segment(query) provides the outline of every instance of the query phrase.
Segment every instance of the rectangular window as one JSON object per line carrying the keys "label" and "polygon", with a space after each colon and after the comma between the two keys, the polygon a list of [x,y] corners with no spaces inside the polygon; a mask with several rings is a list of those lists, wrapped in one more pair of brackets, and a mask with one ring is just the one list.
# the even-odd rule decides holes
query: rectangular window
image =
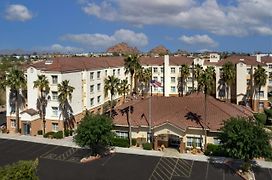
{"label": "rectangular window", "polygon": [[113,72],[113,76],[115,76],[116,70],[114,68]]}
{"label": "rectangular window", "polygon": [[154,67],[153,70],[154,73],[157,73],[158,72],[158,68],[156,67]]}
{"label": "rectangular window", "polygon": [[100,79],[101,72],[99,70],[97,73],[97,79]]}
{"label": "rectangular window", "polygon": [[93,106],[94,104],[94,98],[91,98],[90,101],[90,105]]}
{"label": "rectangular window", "polygon": [[192,77],[188,77],[188,82],[192,82]]}
{"label": "rectangular window", "polygon": [[94,72],[90,72],[90,80],[94,80]]}
{"label": "rectangular window", "polygon": [[264,102],[259,102],[259,108],[263,109],[264,107]]}
{"label": "rectangular window", "polygon": [[126,131],[115,131],[117,137],[127,139],[128,137],[128,132]]}
{"label": "rectangular window", "polygon": [[171,67],[171,73],[175,73],[175,68],[173,67]]}
{"label": "rectangular window", "polygon": [[154,87],[154,91],[158,91],[158,87]]}
{"label": "rectangular window", "polygon": [[52,123],[52,130],[53,132],[57,132],[59,128],[58,127],[58,123]]}
{"label": "rectangular window", "polygon": [[264,97],[264,91],[259,91],[257,96],[260,97],[258,96],[263,97]]}
{"label": "rectangular window", "polygon": [[159,68],[161,69],[161,73],[164,73],[164,68],[163,67]]}
{"label": "rectangular window", "polygon": [[164,77],[161,77],[161,83],[165,82],[164,81]]}
{"label": "rectangular window", "polygon": [[9,120],[11,121],[11,128],[16,128],[16,120],[14,119]]}
{"label": "rectangular window", "polygon": [[90,93],[93,93],[94,91],[94,85],[91,85],[90,88]]}
{"label": "rectangular window", "polygon": [[52,99],[53,101],[57,101],[58,99],[58,92],[56,91],[52,91]]}
{"label": "rectangular window", "polygon": [[153,80],[158,81],[158,77],[156,75],[155,77],[154,75]]}
{"label": "rectangular window", "polygon": [[251,74],[251,68],[247,68],[247,73],[250,74]]}
{"label": "rectangular window", "polygon": [[118,75],[120,75],[120,69],[117,70]]}
{"label": "rectangular window", "polygon": [[219,138],[214,138],[214,143],[215,145],[219,145],[221,142]]}
{"label": "rectangular window", "polygon": [[101,99],[101,96],[98,96],[97,99],[97,103],[100,103]]}
{"label": "rectangular window", "polygon": [[175,86],[171,86],[171,92],[174,92],[172,93],[176,92],[176,87]]}
{"label": "rectangular window", "polygon": [[177,79],[175,77],[171,77],[171,83],[175,83],[175,79]]}
{"label": "rectangular window", "polygon": [[272,64],[270,64],[268,65],[269,69],[272,69]]}
{"label": "rectangular window", "polygon": [[54,75],[50,76],[52,77],[52,84],[58,84],[58,76]]}
{"label": "rectangular window", "polygon": [[97,84],[97,90],[98,92],[101,91],[101,84]]}
{"label": "rectangular window", "polygon": [[105,70],[105,76],[107,76],[107,70]]}
{"label": "rectangular window", "polygon": [[57,117],[58,117],[58,107],[52,107],[52,116]]}
{"label": "rectangular window", "polygon": [[187,146],[189,147],[193,147],[193,144],[195,144],[197,148],[200,148],[201,146],[201,138],[195,137],[187,137]]}
{"label": "rectangular window", "polygon": [[250,85],[250,79],[247,79],[247,85]]}

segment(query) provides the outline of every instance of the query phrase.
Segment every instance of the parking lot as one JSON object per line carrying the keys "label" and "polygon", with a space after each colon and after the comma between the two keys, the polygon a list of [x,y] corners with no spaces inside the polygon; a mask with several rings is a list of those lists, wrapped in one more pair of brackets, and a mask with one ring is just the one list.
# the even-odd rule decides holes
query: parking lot
{"label": "parking lot", "polygon": [[[38,176],[42,179],[107,179],[117,179],[119,180],[126,179],[166,180],[201,180],[205,179],[226,180],[240,180],[241,178],[237,175],[224,164],[219,164],[186,160],[166,157],[157,157],[136,155],[122,154],[118,153],[84,164],[79,163],[81,158],[88,156],[89,152],[83,149],[57,146],[51,145],[20,141],[0,139],[0,166],[2,166],[20,160],[25,160],[39,158]],[[260,169],[256,169],[256,180],[272,179],[272,173],[271,169]]]}

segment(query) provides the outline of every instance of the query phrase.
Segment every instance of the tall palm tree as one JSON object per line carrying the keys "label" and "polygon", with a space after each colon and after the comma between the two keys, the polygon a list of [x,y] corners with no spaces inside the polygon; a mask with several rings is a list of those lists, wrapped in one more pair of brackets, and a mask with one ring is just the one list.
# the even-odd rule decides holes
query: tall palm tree
{"label": "tall palm tree", "polygon": [[207,123],[207,94],[209,94],[212,90],[214,86],[215,82],[215,71],[214,67],[208,66],[201,74],[199,78],[199,85],[200,90],[204,91],[205,96],[204,103],[205,103],[204,112],[205,126],[204,130],[205,138],[205,142],[204,149],[206,149],[207,145],[207,129],[206,131]]}
{"label": "tall palm tree", "polygon": [[107,76],[109,77],[104,80],[104,88],[105,98],[108,94],[108,91],[110,91],[111,98],[110,103],[110,117],[112,116],[112,112],[113,108],[112,104],[113,100],[113,97],[118,91],[120,80],[120,79],[112,75],[113,76]]}
{"label": "tall palm tree", "polygon": [[[197,64],[195,65],[194,64],[194,69],[193,73],[194,71],[193,78],[193,89],[194,91],[194,87],[195,79],[199,85],[199,79],[201,74],[203,70],[203,67],[201,65]],[[198,86],[198,84],[196,89],[198,90],[199,89]]]}
{"label": "tall palm tree", "polygon": [[185,81],[189,76],[190,74],[189,66],[187,64],[183,64],[181,67],[180,77],[180,81],[179,84],[180,82],[179,89],[179,96],[182,95],[182,97],[184,93]]}
{"label": "tall palm tree", "polygon": [[131,83],[130,83],[132,87],[134,92],[136,92],[137,88],[136,85],[137,87],[136,83],[137,85],[135,73],[138,69],[141,69],[141,66],[139,61],[139,57],[136,55],[130,55],[124,59],[125,74],[126,74],[130,73],[131,77]]}
{"label": "tall palm tree", "polygon": [[[258,65],[256,70],[255,71],[253,75],[254,79],[254,84],[255,88],[258,88],[259,96],[259,103],[260,101],[260,95],[261,87],[266,85],[266,83],[268,76],[266,73],[265,69],[260,65]],[[258,105],[258,111],[260,110]]]}
{"label": "tall palm tree", "polygon": [[231,97],[229,97],[231,93],[228,93],[231,91],[231,87],[233,84],[235,80],[236,76],[236,72],[235,65],[231,62],[229,61],[225,63],[222,67],[222,78],[226,85],[227,85],[227,90],[226,88],[227,94],[227,100],[231,101]]}
{"label": "tall palm tree", "polygon": [[141,84],[142,97],[144,94],[144,90],[148,88],[150,89],[150,83],[152,74],[151,70],[152,72],[151,68],[143,68],[143,67],[138,71],[137,72],[137,77],[139,81],[139,84]]}
{"label": "tall palm tree", "polygon": [[47,101],[46,97],[48,94],[50,89],[49,84],[49,82],[45,75],[38,75],[38,79],[35,81],[34,82],[34,88],[38,88],[40,92],[39,98],[37,100],[37,108],[39,111],[39,113],[43,123],[43,134],[45,134],[45,125],[46,121],[45,120],[46,110],[45,110],[47,105]]}
{"label": "tall palm tree", "polygon": [[25,87],[26,89],[26,84],[27,82],[26,77],[23,71],[18,69],[19,68],[12,68],[8,73],[4,84],[8,87],[10,88],[10,104],[14,107],[12,108],[11,109],[11,113],[16,113],[16,130],[17,134],[20,130],[19,109],[23,106],[24,97],[21,93],[21,92]]}
{"label": "tall palm tree", "polygon": [[128,92],[129,94],[130,87],[129,89],[130,84],[129,86],[128,81],[127,79],[123,79],[125,80],[121,80],[120,84],[119,82],[118,93],[123,95],[123,102],[125,102],[126,96]]}
{"label": "tall palm tree", "polygon": [[74,116],[73,115],[73,111],[69,103],[72,99],[72,94],[75,88],[69,85],[69,80],[65,80],[58,84],[58,95],[59,107],[61,111],[61,115],[63,119],[64,130],[66,130],[66,126],[71,125],[71,121],[72,121]]}

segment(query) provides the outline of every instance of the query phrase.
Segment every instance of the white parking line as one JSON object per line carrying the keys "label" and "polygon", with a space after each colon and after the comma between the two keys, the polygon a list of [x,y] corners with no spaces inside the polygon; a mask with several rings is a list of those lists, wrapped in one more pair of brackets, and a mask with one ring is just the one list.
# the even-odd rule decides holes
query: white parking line
{"label": "white parking line", "polygon": [[54,147],[48,151],[41,155],[40,156],[40,157],[44,157],[59,147],[60,146],[56,146]]}

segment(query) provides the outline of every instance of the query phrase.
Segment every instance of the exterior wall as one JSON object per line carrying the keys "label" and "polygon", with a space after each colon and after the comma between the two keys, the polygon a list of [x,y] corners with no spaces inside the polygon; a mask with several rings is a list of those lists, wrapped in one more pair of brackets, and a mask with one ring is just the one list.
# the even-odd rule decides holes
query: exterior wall
{"label": "exterior wall", "polygon": [[165,97],[169,96],[169,95],[171,91],[169,84],[171,84],[171,80],[170,76],[167,76],[170,74],[169,59],[169,55],[165,55],[164,58],[164,76],[165,74],[164,81],[164,96],[167,96]]}
{"label": "exterior wall", "polygon": [[236,103],[239,104],[239,103],[244,101],[247,99],[245,99],[247,95],[247,80],[248,78],[247,67],[248,69],[247,65],[242,62],[241,62],[236,65],[236,95],[237,95],[236,99]]}

